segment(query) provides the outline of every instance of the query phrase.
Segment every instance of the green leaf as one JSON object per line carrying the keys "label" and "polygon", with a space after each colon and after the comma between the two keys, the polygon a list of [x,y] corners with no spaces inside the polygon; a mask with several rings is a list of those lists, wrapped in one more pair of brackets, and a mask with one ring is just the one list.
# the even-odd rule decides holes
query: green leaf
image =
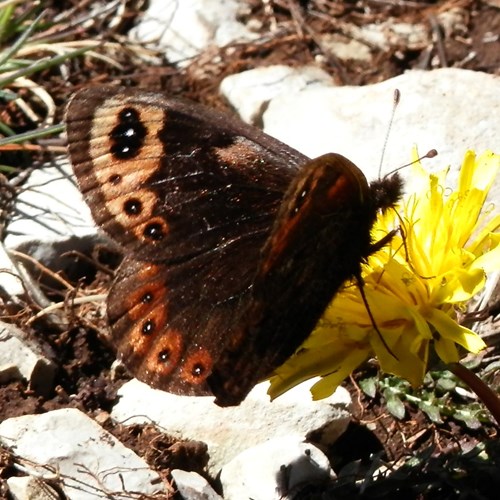
{"label": "green leaf", "polygon": [[456,380],[450,378],[444,377],[442,377],[437,380],[436,385],[436,389],[443,392],[450,392],[454,390],[457,384],[456,385]]}
{"label": "green leaf", "polygon": [[461,420],[471,429],[477,429],[481,427],[481,424],[478,418],[477,419],[478,412],[477,412],[464,407],[455,411],[454,416],[456,419]]}
{"label": "green leaf", "polygon": [[426,401],[422,401],[418,406],[434,423],[443,423],[440,412],[438,406],[434,405],[431,403]]}
{"label": "green leaf", "polygon": [[377,390],[377,378],[375,377],[368,377],[370,378],[366,378],[359,381],[359,385],[362,391],[368,396],[372,398],[374,398],[376,394]]}
{"label": "green leaf", "polygon": [[402,420],[405,416],[405,408],[404,404],[399,397],[393,394],[386,398],[388,411],[396,418]]}

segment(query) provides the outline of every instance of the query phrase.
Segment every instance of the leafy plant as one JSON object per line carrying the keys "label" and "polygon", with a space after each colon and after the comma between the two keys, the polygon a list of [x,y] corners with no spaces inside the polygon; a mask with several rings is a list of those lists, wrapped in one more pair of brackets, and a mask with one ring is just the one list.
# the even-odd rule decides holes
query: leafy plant
{"label": "leafy plant", "polygon": [[379,394],[384,398],[389,412],[398,419],[403,419],[406,414],[406,404],[420,410],[426,414],[433,423],[443,423],[443,418],[451,418],[463,422],[468,428],[477,429],[482,423],[491,421],[489,415],[477,398],[475,394],[470,392],[462,382],[448,370],[429,371],[424,379],[424,383],[421,389],[413,389],[408,381],[392,375],[386,375],[370,377],[362,379],[358,382],[364,393],[370,398],[374,398]]}

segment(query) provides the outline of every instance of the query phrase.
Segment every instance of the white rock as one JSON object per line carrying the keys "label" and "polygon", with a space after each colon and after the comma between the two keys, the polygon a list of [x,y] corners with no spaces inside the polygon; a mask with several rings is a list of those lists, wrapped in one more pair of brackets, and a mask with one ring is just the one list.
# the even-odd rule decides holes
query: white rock
{"label": "white rock", "polygon": [[186,500],[222,500],[222,497],[215,492],[206,479],[195,472],[189,472],[178,469],[175,469],[170,472],[175,482],[176,488],[181,497]]}
{"label": "white rock", "polygon": [[67,160],[54,167],[46,167],[34,170],[16,200],[13,216],[8,226],[5,241],[6,248],[21,251],[50,266],[55,263],[61,267],[61,254],[68,250],[74,250],[77,245],[83,246],[85,239],[97,241],[95,225],[92,220],[89,209],[76,185],[69,162]]}
{"label": "white rock", "polygon": [[132,38],[143,43],[151,43],[159,50],[164,49],[167,59],[172,63],[185,61],[197,55],[211,46],[223,46],[236,41],[250,40],[255,39],[258,35],[252,32],[236,19],[243,10],[248,8],[245,2],[234,0],[185,0],[181,2],[177,0],[154,0],[149,2],[149,6],[138,26],[129,34]]}
{"label": "white rock", "polygon": [[470,14],[467,8],[463,8],[456,6],[436,13],[436,21],[444,33],[445,40],[446,39],[459,35],[465,37],[468,33],[468,21]]}
{"label": "white rock", "polygon": [[296,437],[284,437],[271,440],[251,448],[241,453],[223,468],[220,476],[225,500],[238,500],[249,498],[253,500],[279,500],[306,485],[312,483],[331,480],[335,477],[327,458],[321,450],[311,444],[302,442]]}
{"label": "white rock", "polygon": [[15,500],[59,500],[60,496],[55,489],[45,482],[37,478],[28,476],[18,477],[13,476],[6,480],[10,495]]}
{"label": "white rock", "polygon": [[52,390],[56,367],[53,362],[46,357],[42,352],[39,346],[21,330],[13,325],[0,322],[0,382],[3,383],[8,381],[26,379],[29,383],[30,389],[34,390],[37,394],[47,396]]}
{"label": "white rock", "polygon": [[316,66],[304,66],[297,69],[282,65],[276,65],[267,67],[262,67],[229,76],[222,81],[220,87],[221,93],[238,112],[243,121],[253,124],[261,124],[262,115],[269,101],[284,92],[299,92],[311,87],[331,86],[334,84],[330,75]]}
{"label": "white rock", "polygon": [[3,242],[0,245],[0,264],[1,280],[0,285],[3,296],[7,297],[11,300],[17,296],[22,295],[25,291],[22,285],[22,282],[19,277],[18,271],[15,264],[7,252]]}
{"label": "white rock", "polygon": [[369,45],[358,40],[340,33],[325,33],[321,35],[321,43],[322,51],[333,54],[336,57],[344,61],[356,60],[359,61],[371,61],[372,57],[372,51]]}
{"label": "white rock", "polygon": [[141,493],[145,495],[165,491],[157,474],[149,469],[146,463],[134,453],[83,413],[75,409],[62,409],[39,415],[30,415],[9,419],[0,423],[0,443],[5,447],[15,447],[16,456],[20,458],[26,471],[31,475],[42,479],[48,475],[52,480],[55,474],[60,478],[63,489],[68,498],[82,500],[102,499],[108,495],[116,499],[130,499],[130,492]]}
{"label": "white rock", "polygon": [[497,147],[500,134],[500,98],[500,78],[493,75],[458,69],[443,69],[432,71],[411,71],[382,83],[361,87],[306,88],[301,92],[285,92],[271,101],[264,115],[264,131],[313,158],[328,152],[338,152],[351,159],[371,178],[377,177],[380,160],[391,111],[394,90],[399,89],[402,95],[401,102],[397,110],[384,159],[384,171],[389,171],[408,162],[412,148],[416,143],[421,155],[434,148],[438,150],[439,156],[424,165],[440,169],[448,165],[460,166],[466,149],[472,148],[479,152]]}
{"label": "white rock", "polygon": [[332,443],[347,427],[350,416],[349,407],[351,402],[349,394],[345,389],[339,388],[331,397],[318,401],[312,401],[309,388],[315,381],[304,383],[291,390],[271,403],[266,393],[269,383],[258,384],[239,407],[221,408],[215,405],[212,397],[183,397],[152,389],[136,380],[124,384],[118,393],[121,398],[119,402],[113,409],[111,417],[125,425],[154,422],[166,432],[179,438],[203,441],[208,445],[209,461],[209,472],[215,476],[220,468],[245,449],[273,438],[294,435],[303,440],[314,434],[315,442],[327,445]]}
{"label": "white rock", "polygon": [[359,26],[352,23],[342,23],[342,32],[358,41],[366,43],[369,47],[376,47],[386,51],[396,48],[403,47],[413,50],[419,50],[429,45],[431,41],[430,38],[429,30],[426,24],[404,23],[395,22],[394,19],[389,19],[384,22]]}

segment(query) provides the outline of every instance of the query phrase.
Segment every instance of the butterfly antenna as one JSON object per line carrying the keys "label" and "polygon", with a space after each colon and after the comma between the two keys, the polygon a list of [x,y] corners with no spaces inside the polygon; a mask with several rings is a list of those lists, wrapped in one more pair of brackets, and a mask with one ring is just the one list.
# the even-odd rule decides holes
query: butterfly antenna
{"label": "butterfly antenna", "polygon": [[438,153],[436,149],[431,149],[424,155],[420,156],[416,159],[393,170],[384,176],[384,178],[391,176],[395,173],[424,159],[430,159],[435,157],[439,154]]}
{"label": "butterfly antenna", "polygon": [[[386,150],[397,108],[400,102],[401,98],[401,94],[400,90],[395,88],[393,98],[393,105],[391,114],[385,137],[384,141],[379,165],[378,173],[378,177],[380,180],[381,176],[382,168]],[[398,171],[422,160],[426,158],[433,158],[438,155],[437,149],[430,149],[426,154],[419,157],[419,158],[397,168],[385,175],[384,178],[386,178],[392,175]]]}
{"label": "butterfly antenna", "polygon": [[370,320],[382,343],[385,348],[394,359],[399,362],[398,356],[396,356],[388,345],[378,327],[369,305],[367,299],[364,289],[362,279],[360,275],[356,275],[356,279],[358,287],[361,297],[369,316]]}
{"label": "butterfly antenna", "polygon": [[391,131],[396,111],[400,101],[401,94],[399,89],[395,89],[393,99],[393,105],[391,114],[384,141],[381,155],[380,159],[378,176],[380,179],[381,175],[382,167],[389,138]]}

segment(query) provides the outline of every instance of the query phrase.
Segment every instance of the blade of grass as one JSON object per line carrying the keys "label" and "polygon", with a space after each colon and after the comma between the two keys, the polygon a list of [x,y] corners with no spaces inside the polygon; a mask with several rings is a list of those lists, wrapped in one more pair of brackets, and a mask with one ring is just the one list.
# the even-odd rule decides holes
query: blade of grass
{"label": "blade of grass", "polygon": [[[21,27],[22,31],[22,26],[27,20],[30,24],[32,23],[31,18],[38,15],[42,9],[42,2],[33,2],[30,8],[27,9],[19,15],[16,19],[17,26]],[[45,8],[41,14],[43,14],[46,9]],[[19,2],[18,3],[22,3],[22,0]]]}
{"label": "blade of grass", "polygon": [[0,164],[0,173],[5,174],[9,174],[16,173],[19,169],[16,167],[14,167],[7,165]]}
{"label": "blade of grass", "polygon": [[0,140],[0,146],[11,144],[15,144],[38,139],[46,136],[58,134],[62,133],[64,130],[64,124],[55,125],[41,129],[37,129],[29,131],[24,133],[1,139]]}
{"label": "blade of grass", "polygon": [[4,123],[0,121],[0,133],[4,135],[9,136],[8,138],[12,137],[10,136],[15,136],[15,131],[9,127],[9,126]]}
{"label": "blade of grass", "polygon": [[[33,32],[36,28],[41,19],[44,15],[46,11],[39,14],[32,23],[26,29],[10,48],[0,55],[0,67],[8,60],[12,58],[17,51],[22,47],[28,38]],[[0,41],[2,40],[2,35],[0,30]],[[0,22],[0,29],[1,31],[1,20]]]}
{"label": "blade of grass", "polygon": [[30,75],[38,71],[44,70],[62,63],[69,59],[79,56],[92,49],[95,49],[95,45],[91,47],[84,47],[65,54],[60,55],[50,58],[45,58],[25,68],[23,68],[0,80],[0,87],[5,87],[20,77]]}
{"label": "blade of grass", "polygon": [[12,17],[15,7],[14,3],[6,6],[0,10],[0,44],[3,43],[7,36],[9,26],[12,24]]}

